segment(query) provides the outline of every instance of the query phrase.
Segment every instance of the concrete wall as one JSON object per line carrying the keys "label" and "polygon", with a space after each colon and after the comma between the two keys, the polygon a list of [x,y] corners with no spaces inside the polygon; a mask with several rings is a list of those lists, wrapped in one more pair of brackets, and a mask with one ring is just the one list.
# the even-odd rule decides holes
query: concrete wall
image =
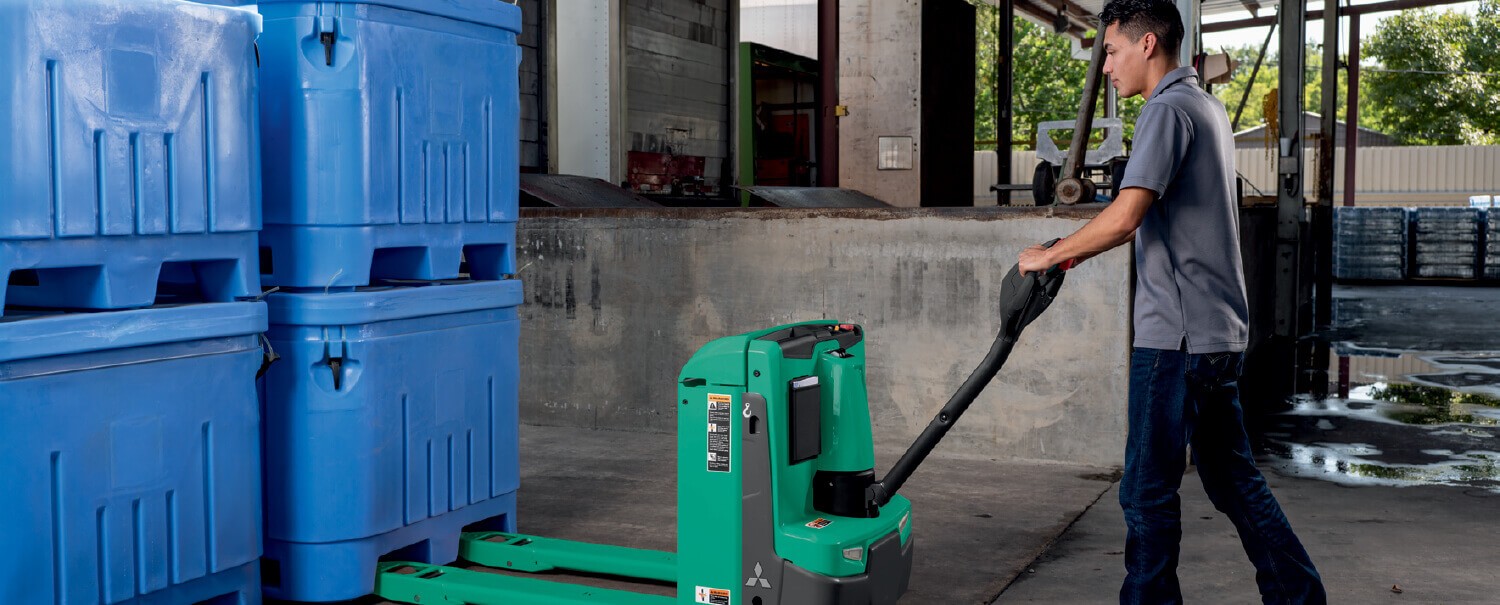
{"label": "concrete wall", "polygon": [[[722,210],[674,209],[592,211],[527,209],[520,224],[518,276],[525,284],[526,302],[522,308],[522,421],[529,424],[661,432],[675,432],[675,382],[678,371],[695,350],[714,338],[796,321],[835,318],[864,324],[868,334],[868,381],[877,447],[905,448],[986,353],[995,334],[1000,282],[1023,246],[1070,233],[1092,214],[1088,211],[1009,208],[796,211],[768,209]],[[1075,268],[1054,307],[1029,328],[1001,373],[941,446],[944,452],[996,458],[1039,459],[1101,465],[1119,464],[1123,452],[1128,352],[1130,252],[1119,249]]]}
{"label": "concrete wall", "polygon": [[711,185],[719,185],[730,149],[730,65],[732,42],[728,26],[729,0],[624,0],[623,5],[624,19],[627,150],[706,157],[705,178]]}
{"label": "concrete wall", "polygon": [[[839,119],[840,186],[863,192],[893,205],[916,206],[920,203],[920,182],[922,165],[920,84],[921,68],[921,6],[917,0],[840,0],[840,24],[839,103],[849,107],[849,115]],[[878,170],[879,137],[911,137],[913,170]]]}

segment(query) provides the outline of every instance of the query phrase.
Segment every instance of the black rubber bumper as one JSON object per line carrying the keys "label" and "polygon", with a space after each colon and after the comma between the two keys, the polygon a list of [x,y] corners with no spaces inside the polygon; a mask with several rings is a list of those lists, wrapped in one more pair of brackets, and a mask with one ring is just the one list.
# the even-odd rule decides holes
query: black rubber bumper
{"label": "black rubber bumper", "polygon": [[787,605],[894,605],[908,587],[914,559],[915,534],[910,535],[905,544],[901,543],[899,532],[892,532],[870,546],[867,572],[861,575],[846,577],[830,577],[808,571],[789,562],[784,564],[783,586],[780,603]]}

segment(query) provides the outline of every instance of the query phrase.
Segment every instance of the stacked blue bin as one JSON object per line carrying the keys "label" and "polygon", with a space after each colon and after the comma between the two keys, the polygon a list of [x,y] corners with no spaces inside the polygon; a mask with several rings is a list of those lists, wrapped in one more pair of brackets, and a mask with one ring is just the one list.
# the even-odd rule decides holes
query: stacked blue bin
{"label": "stacked blue bin", "polygon": [[373,0],[334,3],[263,0],[261,117],[266,195],[261,270],[271,316],[268,338],[283,360],[270,367],[262,386],[265,435],[266,555],[262,562],[266,596],[322,603],[355,598],[372,592],[378,560],[389,558],[444,564],[454,561],[464,527],[514,531],[518,474],[518,282],[512,280],[518,195],[520,9],[497,0]]}
{"label": "stacked blue bin", "polygon": [[262,118],[269,127],[264,132],[266,201],[262,281],[268,286],[325,288],[366,285],[372,278],[447,279],[458,277],[462,258],[475,279],[497,280],[513,271],[518,185],[519,67],[521,12],[516,6],[495,0],[359,0],[339,3],[284,0],[262,0],[258,6],[267,23],[260,47],[263,61]]}
{"label": "stacked blue bin", "polygon": [[254,46],[260,20],[255,14],[173,0],[31,0],[0,3],[0,59],[8,72],[0,81],[0,123],[7,133],[0,147],[0,298],[6,305],[0,327],[0,496],[5,542],[0,551],[0,603],[260,603],[261,503],[259,414],[254,383],[267,319],[265,304],[233,300],[258,294],[259,164]]}
{"label": "stacked blue bin", "polygon": [[266,310],[261,302],[168,306],[98,313],[14,311],[0,327],[0,403],[6,420],[0,423],[0,515],[4,520],[5,545],[0,550],[0,603],[196,603],[213,599],[224,605],[253,605],[260,602],[261,506],[259,423],[254,378],[263,358],[258,335],[266,329]]}

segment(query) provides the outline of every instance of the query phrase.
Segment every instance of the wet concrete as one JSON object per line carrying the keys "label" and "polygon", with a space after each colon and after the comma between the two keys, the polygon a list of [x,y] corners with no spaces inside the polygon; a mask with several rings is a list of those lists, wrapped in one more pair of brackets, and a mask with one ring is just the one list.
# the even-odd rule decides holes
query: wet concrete
{"label": "wet concrete", "polygon": [[[1255,420],[1258,462],[1325,581],[1332,602],[1494,603],[1500,580],[1500,525],[1494,522],[1500,503],[1500,357],[1499,289],[1465,287],[1361,287],[1336,287],[1335,357],[1329,371],[1337,398],[1294,400],[1290,411]],[[997,602],[1081,603],[1114,601],[1123,577],[1124,524],[1113,488],[1051,547]],[[1211,506],[1195,478],[1186,477],[1182,491],[1184,534],[1179,575],[1188,603],[1259,603],[1253,568],[1244,555],[1232,525]]]}
{"label": "wet concrete", "polygon": [[1331,341],[1357,343],[1364,347],[1416,351],[1490,351],[1500,345],[1500,288],[1457,286],[1412,285],[1408,286],[1337,286],[1334,290],[1334,330],[1330,337]]}

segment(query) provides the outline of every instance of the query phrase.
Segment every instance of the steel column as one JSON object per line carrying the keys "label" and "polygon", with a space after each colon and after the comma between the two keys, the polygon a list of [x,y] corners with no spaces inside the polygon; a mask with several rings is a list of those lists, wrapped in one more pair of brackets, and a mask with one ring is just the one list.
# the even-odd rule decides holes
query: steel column
{"label": "steel column", "polygon": [[1003,186],[1011,184],[1013,137],[1013,100],[1014,6],[1012,0],[998,0],[996,86],[995,96],[997,109],[996,121],[997,163],[997,206],[1008,206],[1011,202],[1011,191]]}
{"label": "steel column", "polygon": [[1278,13],[1280,66],[1279,70],[1277,164],[1277,211],[1274,333],[1282,353],[1276,356],[1282,365],[1275,372],[1280,387],[1276,391],[1289,394],[1297,391],[1299,371],[1305,364],[1300,342],[1303,302],[1300,297],[1302,281],[1302,234],[1305,217],[1302,174],[1303,146],[1302,126],[1305,56],[1306,0],[1285,0]]}
{"label": "steel column", "polygon": [[1355,207],[1356,191],[1356,158],[1358,146],[1359,102],[1360,20],[1361,15],[1351,15],[1349,26],[1348,81],[1346,127],[1345,165],[1343,205],[1347,207]]}
{"label": "steel column", "polygon": [[822,187],[839,187],[839,133],[836,109],[839,103],[838,91],[839,35],[839,0],[818,0],[818,46],[819,78],[818,97],[819,113],[818,126],[819,130],[817,159],[818,185]]}
{"label": "steel column", "polygon": [[[1326,331],[1331,323],[1333,267],[1333,205],[1337,126],[1338,28],[1338,0],[1327,0],[1324,21],[1321,108],[1322,117],[1319,132],[1319,162],[1316,205],[1313,210],[1312,232],[1315,263],[1314,329],[1320,333]],[[1312,364],[1307,374],[1312,393],[1321,397],[1328,394],[1329,343],[1321,338],[1315,343]]]}

